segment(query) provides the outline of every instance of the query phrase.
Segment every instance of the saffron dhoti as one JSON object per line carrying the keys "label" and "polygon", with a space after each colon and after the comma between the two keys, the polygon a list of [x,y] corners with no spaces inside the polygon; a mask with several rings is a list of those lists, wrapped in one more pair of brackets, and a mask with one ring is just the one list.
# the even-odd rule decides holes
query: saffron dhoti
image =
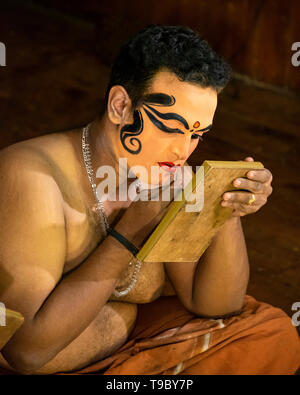
{"label": "saffron dhoti", "polygon": [[252,296],[246,296],[241,314],[227,318],[218,320],[197,317],[186,310],[176,296],[162,297],[151,303],[138,306],[138,315],[136,325],[127,342],[111,356],[71,374],[137,375],[165,375],[192,374],[196,375],[219,374],[294,374],[300,365],[300,340],[292,321],[282,310],[265,303],[256,301]]}

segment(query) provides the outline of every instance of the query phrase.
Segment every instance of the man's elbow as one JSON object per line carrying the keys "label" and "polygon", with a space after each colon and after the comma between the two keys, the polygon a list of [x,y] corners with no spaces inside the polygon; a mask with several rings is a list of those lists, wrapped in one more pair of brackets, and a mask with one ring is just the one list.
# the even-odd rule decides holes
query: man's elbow
{"label": "man's elbow", "polygon": [[38,353],[30,352],[26,352],[20,349],[16,350],[9,348],[4,347],[1,351],[2,355],[11,367],[13,369],[17,372],[21,374],[28,375],[33,374],[42,368],[48,361],[45,357],[42,356]]}

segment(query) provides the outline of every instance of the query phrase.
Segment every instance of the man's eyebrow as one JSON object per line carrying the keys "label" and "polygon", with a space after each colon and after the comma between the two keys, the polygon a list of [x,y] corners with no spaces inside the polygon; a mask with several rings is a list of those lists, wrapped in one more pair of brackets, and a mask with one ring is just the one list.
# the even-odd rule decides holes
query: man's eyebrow
{"label": "man's eyebrow", "polygon": [[186,120],[178,114],[176,113],[162,113],[156,110],[152,107],[146,104],[143,105],[149,109],[160,118],[164,120],[176,120],[183,124],[184,127],[188,130],[189,130],[189,126]]}
{"label": "man's eyebrow", "polygon": [[174,96],[170,96],[166,94],[162,93],[150,93],[152,94],[145,95],[143,98],[143,103],[145,103],[163,106],[170,106],[174,105],[176,101]]}

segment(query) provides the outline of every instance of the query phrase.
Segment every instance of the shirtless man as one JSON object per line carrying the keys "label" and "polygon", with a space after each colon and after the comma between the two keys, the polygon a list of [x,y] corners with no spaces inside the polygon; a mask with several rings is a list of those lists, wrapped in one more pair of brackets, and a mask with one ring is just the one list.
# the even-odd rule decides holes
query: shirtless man
{"label": "shirtless man", "polygon": [[[256,211],[265,204],[271,192],[272,175],[268,170],[256,171],[252,180],[244,179],[242,187],[252,192],[235,193],[232,201],[222,202],[224,206],[233,208],[233,215],[222,228],[198,264],[187,262],[183,264],[162,263],[142,264],[137,283],[127,296],[117,298],[113,293],[115,289],[121,289],[130,283],[134,269],[132,253],[111,235],[103,237],[93,194],[82,155],[82,128],[35,138],[8,147],[0,152],[0,218],[1,224],[0,269],[2,274],[0,281],[0,301],[10,308],[22,313],[25,318],[24,324],[2,350],[1,366],[23,373],[51,373],[77,369],[110,355],[125,343],[134,326],[137,313],[137,304],[152,302],[163,293],[166,272],[180,301],[190,311],[200,316],[217,317],[237,312],[241,309],[248,282],[249,265],[240,217]],[[181,167],[197,146],[202,135],[210,130],[217,104],[218,94],[229,80],[229,67],[204,41],[188,28],[157,27],[146,28],[124,44],[114,64],[107,92],[105,113],[91,123],[89,137],[94,175],[99,167],[106,165],[112,166],[118,175],[118,159],[127,158],[128,168],[137,165],[145,166],[150,176],[150,168],[162,162],[170,162]],[[140,247],[165,212],[167,203],[159,201],[117,201],[103,202],[109,224],[134,245]],[[247,205],[253,192],[257,198],[254,205]]]}

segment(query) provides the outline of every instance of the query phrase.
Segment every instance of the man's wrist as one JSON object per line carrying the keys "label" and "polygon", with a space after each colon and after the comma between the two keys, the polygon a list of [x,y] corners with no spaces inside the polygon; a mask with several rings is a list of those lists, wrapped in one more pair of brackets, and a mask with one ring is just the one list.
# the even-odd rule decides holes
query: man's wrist
{"label": "man's wrist", "polygon": [[123,235],[120,233],[114,228],[110,228],[108,231],[108,235],[110,235],[113,237],[129,251],[135,256],[138,254],[139,250],[134,244]]}
{"label": "man's wrist", "polygon": [[122,261],[126,262],[128,261],[129,262],[134,256],[128,249],[112,236],[113,235],[108,234],[106,238],[107,243],[108,241],[107,247],[112,251],[114,251],[113,256],[116,257],[121,256],[123,257]]}
{"label": "man's wrist", "polygon": [[240,217],[229,217],[231,218],[227,219],[225,223],[218,228],[213,238],[214,241],[216,238],[220,238],[222,235],[226,235],[229,233],[233,235],[234,235],[236,231],[237,231],[242,227]]}
{"label": "man's wrist", "polygon": [[233,227],[238,225],[238,227],[241,223],[241,218],[238,216],[233,216],[229,218],[228,218],[225,223],[221,226],[221,229],[226,228]]}

